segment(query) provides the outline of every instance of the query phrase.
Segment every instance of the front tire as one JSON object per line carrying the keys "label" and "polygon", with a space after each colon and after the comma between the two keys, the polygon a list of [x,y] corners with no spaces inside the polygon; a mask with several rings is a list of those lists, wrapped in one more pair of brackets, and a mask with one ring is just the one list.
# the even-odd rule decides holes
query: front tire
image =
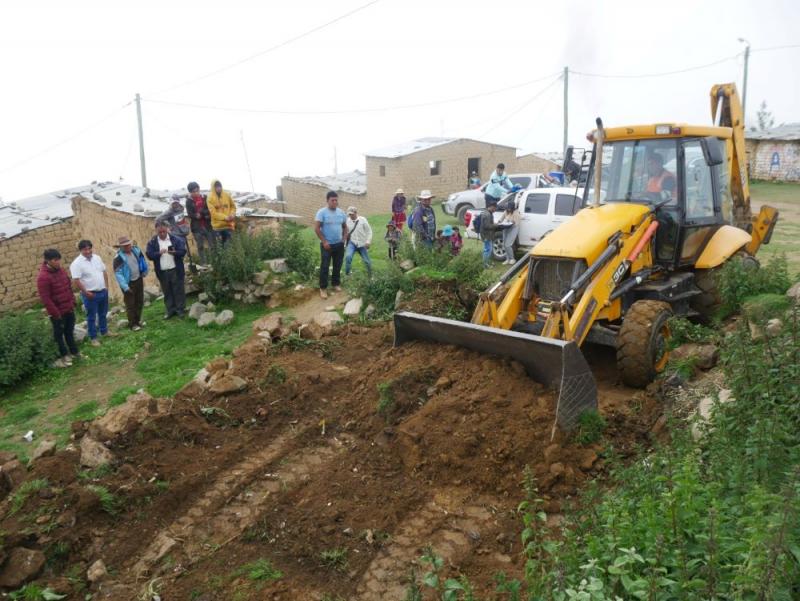
{"label": "front tire", "polygon": [[[690,302],[692,309],[699,313],[703,321],[710,322],[718,311],[722,303],[719,287],[719,275],[726,262],[721,265],[707,269],[695,269],[695,285],[700,289],[700,293],[692,298]],[[756,258],[744,251],[739,251],[730,260],[740,260],[746,269],[758,269],[760,265]]]}
{"label": "front tire", "polygon": [[495,233],[495,236],[492,242],[492,256],[493,260],[500,262],[504,261],[508,259],[506,251],[503,242],[503,232]]}
{"label": "front tire", "polygon": [[617,339],[617,364],[623,382],[628,386],[642,388],[648,385],[665,367],[669,358],[668,342],[671,335],[668,322],[673,313],[670,304],[661,301],[642,300],[634,302],[625,315]]}

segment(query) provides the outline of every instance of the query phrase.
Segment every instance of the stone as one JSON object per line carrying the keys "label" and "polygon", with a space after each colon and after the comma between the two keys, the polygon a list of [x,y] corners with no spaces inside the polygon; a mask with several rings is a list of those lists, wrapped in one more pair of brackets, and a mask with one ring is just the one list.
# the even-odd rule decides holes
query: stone
{"label": "stone", "polygon": [[253,295],[259,298],[269,298],[272,293],[267,285],[263,285],[258,287],[254,290]]}
{"label": "stone", "polygon": [[714,400],[710,395],[700,400],[695,415],[695,419],[691,426],[691,431],[693,439],[697,441],[702,437],[703,427],[710,419],[712,408],[714,404]]}
{"label": "stone", "polygon": [[355,298],[348,301],[345,305],[343,312],[344,316],[358,316],[361,312],[363,305],[363,299],[359,298]]}
{"label": "stone", "polygon": [[272,342],[272,338],[270,333],[265,331],[263,332],[259,332],[257,335],[259,339],[260,342],[265,346],[269,346]]}
{"label": "stone", "polygon": [[399,265],[402,270],[405,271],[409,271],[415,268],[415,266],[414,262],[410,259],[406,259],[406,260],[401,261]]}
{"label": "stone", "polygon": [[210,312],[214,312],[216,308],[216,307],[214,303],[209,301],[209,302],[206,303],[206,310]]}
{"label": "stone", "polygon": [[43,552],[22,547],[16,547],[10,551],[4,566],[0,572],[0,587],[11,589],[16,589],[33,579],[39,574],[45,564],[46,558]]}
{"label": "stone", "polygon": [[667,416],[662,414],[656,421],[650,429],[650,433],[654,436],[658,436],[665,428],[667,424]]}
{"label": "stone", "polygon": [[97,468],[110,463],[114,461],[114,455],[109,449],[99,442],[87,435],[81,441],[80,447],[81,453],[80,462],[82,466],[93,468]]}
{"label": "stone", "polygon": [[237,392],[244,390],[247,386],[247,381],[238,376],[232,375],[226,375],[217,379],[210,385],[209,390],[215,394],[219,395]]}
{"label": "stone", "polygon": [[197,320],[203,314],[207,311],[207,307],[200,302],[194,302],[190,307],[188,314],[189,318]]}
{"label": "stone", "polygon": [[266,271],[255,273],[253,277],[253,281],[257,286],[262,286],[268,282],[271,276],[271,272]]}
{"label": "stone", "polygon": [[54,455],[56,450],[56,443],[51,440],[43,440],[36,448],[31,455],[31,461],[34,461],[42,457],[48,457]]}
{"label": "stone", "polygon": [[144,285],[144,292],[145,300],[150,301],[157,299],[161,295],[161,291],[159,287],[152,285]]}
{"label": "stone", "polygon": [[315,322],[307,324],[301,326],[300,331],[300,337],[304,339],[311,340],[319,340],[326,334],[322,326]]}
{"label": "stone", "polygon": [[230,324],[234,319],[234,311],[227,309],[225,309],[218,314],[215,319],[216,324],[221,326],[225,326]]}
{"label": "stone", "polygon": [[748,325],[750,336],[753,341],[758,341],[764,339],[764,333],[761,327],[751,321],[748,321]]}
{"label": "stone", "polygon": [[402,290],[398,290],[395,297],[394,309],[396,311],[400,309],[403,298],[404,295]]}
{"label": "stone", "polygon": [[89,435],[96,440],[110,440],[123,433],[132,430],[149,418],[167,412],[170,403],[165,399],[156,399],[146,392],[142,390],[128,396],[125,403],[108,409],[104,415],[94,420],[89,427]]}
{"label": "stone", "polygon": [[343,321],[342,317],[337,312],[329,311],[318,313],[313,319],[314,323],[317,323],[327,333],[331,331],[335,326],[342,323]]}
{"label": "stone", "polygon": [[209,300],[209,296],[206,292],[202,292],[198,294],[198,302],[203,303],[207,302]]}
{"label": "stone", "polygon": [[[229,368],[230,364],[228,360],[222,357],[218,357],[209,362],[206,366],[205,370],[208,374],[215,375],[221,372],[225,371]],[[207,377],[204,379],[207,380]]]}
{"label": "stone", "polygon": [[232,282],[231,287],[234,291],[238,292],[242,292],[246,291],[247,287],[247,284],[243,282]]}
{"label": "stone", "polygon": [[124,204],[120,201],[116,200],[112,200],[111,203],[112,206],[118,207],[122,207],[123,205]]}
{"label": "stone", "polygon": [[586,471],[590,470],[598,459],[598,455],[594,450],[590,449],[584,449],[578,457],[578,464],[581,470]]}
{"label": "stone", "polygon": [[240,292],[236,292],[233,296],[234,300],[239,301],[240,301],[243,299],[244,295]]}
{"label": "stone", "polygon": [[280,313],[271,313],[253,322],[252,328],[255,333],[265,331],[271,334],[276,331],[282,326],[283,319]]}
{"label": "stone", "polygon": [[555,476],[559,476],[563,474],[565,470],[563,463],[557,462],[550,465],[549,470],[550,474]]}
{"label": "stone", "polygon": [[139,213],[144,213],[145,209],[143,205],[139,203],[135,203],[133,206],[133,211]]}
{"label": "stone", "polygon": [[369,319],[373,317],[376,313],[377,309],[374,305],[370,304],[371,305],[368,305],[364,311],[364,314],[365,318]]}
{"label": "stone", "polygon": [[796,303],[800,303],[800,282],[797,282],[789,288],[789,289],[786,293],[787,297],[789,297],[792,302]]}
{"label": "stone", "polygon": [[714,344],[708,344],[686,343],[673,350],[671,359],[693,359],[696,367],[702,370],[708,370],[714,367],[717,363],[719,359],[719,350]]}
{"label": "stone", "polygon": [[211,324],[216,322],[216,314],[213,312],[204,312],[199,318],[197,324],[200,327],[206,327]]}
{"label": "stone", "polygon": [[246,294],[243,299],[242,299],[245,304],[254,304],[258,302],[258,298],[253,292]]}
{"label": "stone", "polygon": [[447,376],[441,376],[434,384],[435,388],[440,390],[448,388],[452,385],[452,381]]}
{"label": "stone", "polygon": [[0,466],[0,474],[9,489],[13,489],[24,481],[27,476],[27,470],[23,464],[17,459],[13,459]]}
{"label": "stone", "polygon": [[126,319],[121,319],[116,322],[116,327],[119,329],[123,329],[128,327],[129,323],[130,322]]}
{"label": "stone", "polygon": [[324,310],[329,312],[336,311],[336,305],[327,305]]}
{"label": "stone", "polygon": [[98,559],[88,568],[87,573],[87,580],[92,583],[95,583],[105,578],[108,574],[107,569],[102,559]]}
{"label": "stone", "polygon": [[546,463],[551,463],[559,454],[561,450],[561,445],[553,443],[546,447],[543,453],[543,458]]}
{"label": "stone", "polygon": [[767,335],[771,337],[778,336],[782,332],[783,328],[783,323],[781,319],[777,318],[771,318],[767,323],[764,329]]}
{"label": "stone", "polygon": [[81,343],[88,337],[88,330],[77,326],[74,328],[73,335],[76,343]]}
{"label": "stone", "polygon": [[266,262],[272,272],[277,273],[286,273],[290,271],[287,260],[283,258],[279,258],[277,259],[273,259]]}

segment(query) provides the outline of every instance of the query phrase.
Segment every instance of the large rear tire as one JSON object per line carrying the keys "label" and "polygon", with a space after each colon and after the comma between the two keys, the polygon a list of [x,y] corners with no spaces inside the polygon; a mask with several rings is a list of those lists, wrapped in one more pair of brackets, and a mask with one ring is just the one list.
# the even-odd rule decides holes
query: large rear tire
{"label": "large rear tire", "polygon": [[460,225],[465,224],[465,217],[468,210],[474,209],[473,205],[467,204],[463,204],[458,206],[456,210],[456,217]]}
{"label": "large rear tire", "polygon": [[641,300],[635,302],[626,313],[617,340],[617,364],[623,382],[628,386],[642,388],[648,385],[664,369],[669,358],[668,343],[670,336],[668,321],[673,314],[670,304],[661,301]]}
{"label": "large rear tire", "polygon": [[[720,266],[708,269],[695,269],[695,284],[700,290],[700,294],[691,299],[691,306],[701,317],[703,321],[708,322],[712,320],[722,304],[722,300],[719,289],[719,275],[725,263]],[[730,260],[739,260],[746,268],[759,269],[759,262],[751,255],[743,251],[739,251]]]}

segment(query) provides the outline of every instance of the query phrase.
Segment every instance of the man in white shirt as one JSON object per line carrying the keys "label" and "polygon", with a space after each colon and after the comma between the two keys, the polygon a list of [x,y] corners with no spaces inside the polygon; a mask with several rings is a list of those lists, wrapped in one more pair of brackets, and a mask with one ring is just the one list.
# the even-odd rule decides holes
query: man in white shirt
{"label": "man in white shirt", "polygon": [[73,261],[70,266],[70,272],[75,286],[80,290],[87,317],[88,334],[91,346],[99,346],[98,333],[103,336],[114,336],[108,331],[107,316],[109,300],[108,293],[108,275],[105,266],[100,257],[94,254],[92,242],[88,240],[81,240],[78,245],[80,253]]}
{"label": "man in white shirt", "polygon": [[369,223],[365,217],[358,216],[356,207],[350,206],[347,211],[348,216],[347,227],[347,245],[345,257],[345,274],[350,275],[354,253],[358,252],[364,262],[368,275],[371,276],[371,262],[368,251],[372,241],[373,232]]}

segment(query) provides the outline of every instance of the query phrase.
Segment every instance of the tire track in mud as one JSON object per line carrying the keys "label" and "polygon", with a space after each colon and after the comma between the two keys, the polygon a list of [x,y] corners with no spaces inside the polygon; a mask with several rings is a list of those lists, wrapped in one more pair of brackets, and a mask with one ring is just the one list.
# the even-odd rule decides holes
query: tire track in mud
{"label": "tire track in mud", "polygon": [[405,598],[409,572],[413,562],[418,559],[428,545],[448,564],[456,564],[473,552],[476,545],[491,529],[495,523],[494,517],[487,507],[488,503],[467,500],[469,495],[466,491],[439,491],[402,523],[392,536],[390,544],[378,553],[368,566],[355,590],[355,599],[362,601],[376,601]]}
{"label": "tire track in mud", "polygon": [[[184,569],[213,554],[223,546],[240,536],[256,522],[265,504],[277,494],[284,492],[311,478],[313,473],[321,469],[347,446],[345,441],[333,437],[317,446],[306,447],[292,453],[290,447],[304,429],[298,429],[293,432],[283,433],[265,448],[247,457],[221,475],[187,511],[159,533],[154,538],[127,571],[127,582],[141,582],[159,577],[168,579],[172,574],[165,573],[166,567],[159,565],[169,554],[171,565]],[[269,467],[279,460],[283,464],[270,472]]]}

